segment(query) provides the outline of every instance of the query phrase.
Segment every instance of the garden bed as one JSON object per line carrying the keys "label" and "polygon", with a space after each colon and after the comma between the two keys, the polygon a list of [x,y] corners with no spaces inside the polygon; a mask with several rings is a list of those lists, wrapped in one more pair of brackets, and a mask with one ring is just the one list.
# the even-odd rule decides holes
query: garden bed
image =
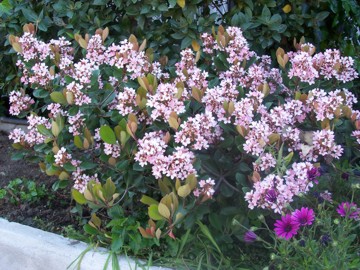
{"label": "garden bed", "polygon": [[[11,159],[12,148],[6,132],[1,131],[4,127],[0,127],[0,189],[4,190],[8,193],[0,201],[0,216],[10,221],[20,223],[45,230],[57,233],[64,233],[64,228],[70,225],[76,224],[73,216],[70,212],[71,207],[71,202],[69,194],[69,190],[59,190],[55,192],[51,190],[51,186],[58,179],[49,177],[41,172],[38,165],[26,161],[20,160],[15,161]],[[28,186],[34,186],[38,188],[37,193],[29,194],[32,192],[25,188],[27,183]],[[25,185],[21,186],[15,182],[20,180]],[[13,186],[11,189],[9,185]]]}

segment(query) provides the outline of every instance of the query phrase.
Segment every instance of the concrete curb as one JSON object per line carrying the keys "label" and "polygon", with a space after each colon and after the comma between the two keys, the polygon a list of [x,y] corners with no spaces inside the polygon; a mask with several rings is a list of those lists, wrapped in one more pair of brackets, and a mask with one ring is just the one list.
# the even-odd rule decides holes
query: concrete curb
{"label": "concrete curb", "polygon": [[26,132],[27,130],[27,120],[8,118],[4,117],[0,117],[0,131],[3,131],[9,134],[13,129],[18,128],[19,128]]}
{"label": "concrete curb", "polygon": [[[62,237],[62,236],[47,232],[0,218],[0,261],[1,269],[12,270],[66,270],[69,265],[88,247],[85,243]],[[92,250],[87,253],[81,263],[81,270],[102,270],[108,257],[106,249],[98,248],[96,251]],[[119,256],[119,264],[121,270],[142,269],[135,261],[124,256]],[[169,268],[157,267],[150,267],[144,269],[155,270],[170,270]],[[76,269],[73,264],[70,269]],[[112,269],[110,263],[108,269]]]}

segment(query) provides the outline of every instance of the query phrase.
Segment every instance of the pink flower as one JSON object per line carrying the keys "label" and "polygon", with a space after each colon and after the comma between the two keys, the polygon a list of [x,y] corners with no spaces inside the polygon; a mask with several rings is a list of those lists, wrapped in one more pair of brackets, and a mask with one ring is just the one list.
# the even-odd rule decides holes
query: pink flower
{"label": "pink flower", "polygon": [[352,219],[359,219],[360,211],[360,210],[355,203],[343,202],[338,206],[337,211],[337,212],[340,216],[345,217]]}
{"label": "pink flower", "polygon": [[301,226],[310,225],[313,223],[315,216],[314,212],[313,210],[306,207],[302,207],[300,210],[298,209],[293,212],[292,215],[293,220]]}
{"label": "pink flower", "polygon": [[283,216],[282,215],[281,220],[277,220],[274,225],[275,227],[274,232],[275,230],[276,235],[281,238],[286,238],[284,239],[288,240],[298,233],[299,225],[300,227],[299,223],[295,222],[291,214],[287,214],[286,216]]}

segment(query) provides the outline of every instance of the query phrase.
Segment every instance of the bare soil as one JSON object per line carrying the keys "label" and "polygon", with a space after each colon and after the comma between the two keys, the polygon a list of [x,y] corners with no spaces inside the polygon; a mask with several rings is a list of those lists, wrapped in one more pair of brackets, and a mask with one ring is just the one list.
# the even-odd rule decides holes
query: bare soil
{"label": "bare soil", "polygon": [[[0,199],[0,216],[10,221],[16,222],[49,231],[59,233],[63,233],[66,226],[71,225],[76,225],[75,216],[69,213],[74,204],[71,200],[70,192],[69,188],[53,191],[51,187],[57,179],[49,177],[41,172],[38,165],[23,160],[11,161],[11,156],[13,149],[6,133],[0,131],[0,188],[6,188],[10,181],[17,178],[30,180],[35,182],[37,186],[45,186],[46,194],[40,197],[30,201],[23,201],[15,194],[10,194],[8,191],[4,199]],[[14,204],[14,197],[16,201]]]}

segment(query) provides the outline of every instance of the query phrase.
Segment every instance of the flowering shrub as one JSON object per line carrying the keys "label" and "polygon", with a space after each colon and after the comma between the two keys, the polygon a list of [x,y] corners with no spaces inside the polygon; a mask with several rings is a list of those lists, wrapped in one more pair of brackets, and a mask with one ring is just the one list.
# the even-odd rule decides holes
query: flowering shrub
{"label": "flowering shrub", "polygon": [[[203,51],[197,42],[192,43],[193,50],[187,48],[181,52],[181,60],[173,66],[157,62],[151,50],[145,50],[146,40],[140,45],[134,36],[117,44],[107,44],[108,29],[98,29],[94,35],[75,35],[75,40],[82,46],[83,58],[75,59],[70,42],[62,38],[46,43],[36,39],[34,25],[28,24],[22,37],[10,36],[10,41],[19,58],[17,64],[25,91],[14,92],[10,111],[16,115],[28,115],[28,133],[15,129],[10,135],[15,148],[39,161],[41,169],[47,174],[59,176],[58,186],[72,185],[72,196],[78,204],[89,207],[92,211],[91,221],[83,228],[97,241],[109,245],[114,252],[126,248],[135,252],[153,245],[158,245],[161,238],[168,240],[180,238],[184,231],[198,227],[221,255],[216,242],[225,243],[230,252],[238,251],[237,239],[243,239],[234,228],[223,233],[222,227],[229,228],[232,218],[241,216],[244,224],[254,222],[246,209],[266,209],[278,214],[287,213],[289,205],[313,188],[324,168],[330,168],[344,155],[351,158],[359,149],[360,112],[352,107],[358,102],[356,97],[349,89],[358,75],[353,66],[352,58],[343,56],[335,49],[317,53],[312,43],[295,43],[296,51],[287,53],[280,47],[276,53],[278,69],[269,56],[260,56],[250,49],[241,29],[234,27],[219,27],[216,34],[202,34]],[[312,223],[312,212],[302,209],[292,215],[288,214],[278,224],[278,228],[291,225],[293,229],[277,232],[289,239],[301,225]],[[184,247],[178,244],[175,254]],[[140,235],[147,240],[141,241]]]}

